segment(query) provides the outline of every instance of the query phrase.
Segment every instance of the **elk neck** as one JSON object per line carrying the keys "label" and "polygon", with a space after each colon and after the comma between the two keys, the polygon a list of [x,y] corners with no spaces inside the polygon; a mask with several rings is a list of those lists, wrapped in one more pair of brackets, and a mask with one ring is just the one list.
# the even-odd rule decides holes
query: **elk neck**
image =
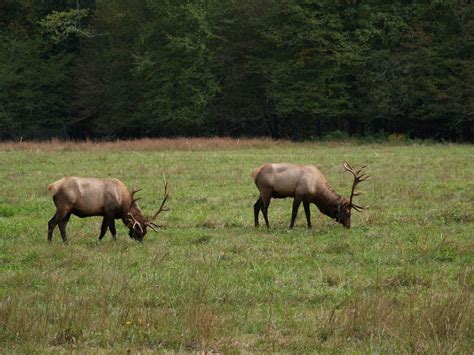
{"label": "elk neck", "polygon": [[128,211],[123,218],[124,224],[128,225],[129,224],[128,213],[131,213],[133,216],[140,224],[144,225],[146,221],[146,218],[136,202],[133,202],[133,203]]}
{"label": "elk neck", "polygon": [[330,185],[326,183],[324,187],[319,191],[313,202],[314,202],[320,211],[324,214],[332,218],[335,218],[337,209],[337,206],[343,203],[345,199],[341,195],[337,194],[334,190]]}

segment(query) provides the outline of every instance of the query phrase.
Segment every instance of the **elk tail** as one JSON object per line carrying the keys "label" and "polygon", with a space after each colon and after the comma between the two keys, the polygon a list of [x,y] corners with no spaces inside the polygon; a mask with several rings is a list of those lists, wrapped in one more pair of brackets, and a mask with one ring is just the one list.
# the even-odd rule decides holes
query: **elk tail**
{"label": "elk tail", "polygon": [[255,181],[256,181],[256,178],[258,174],[261,170],[263,167],[263,165],[259,167],[254,169],[251,174],[252,179]]}
{"label": "elk tail", "polygon": [[53,194],[51,195],[55,195],[58,189],[57,182],[56,182],[49,184],[47,188],[48,188],[48,190]]}

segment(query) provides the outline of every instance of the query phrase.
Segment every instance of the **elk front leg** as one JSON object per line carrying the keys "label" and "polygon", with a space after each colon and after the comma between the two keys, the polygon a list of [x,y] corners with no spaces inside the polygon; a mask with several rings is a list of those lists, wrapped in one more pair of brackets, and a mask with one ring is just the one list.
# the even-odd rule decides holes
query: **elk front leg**
{"label": "elk front leg", "polygon": [[292,229],[294,226],[295,221],[297,216],[298,210],[301,203],[301,199],[295,197],[293,201],[292,213],[291,220],[289,228]]}
{"label": "elk front leg", "polygon": [[51,243],[52,241],[53,232],[55,228],[58,223],[57,215],[57,211],[52,218],[48,221],[48,243]]}
{"label": "elk front leg", "polygon": [[109,217],[108,222],[109,229],[112,235],[113,240],[116,241],[116,233],[115,222],[114,218],[110,218]]}
{"label": "elk front leg", "polygon": [[310,210],[310,203],[308,202],[303,202],[304,209],[307,221],[307,224],[308,228],[312,228]]}
{"label": "elk front leg", "polygon": [[254,223],[255,227],[258,227],[259,225],[259,213],[261,209],[262,201],[260,197],[259,197],[257,201],[255,202],[254,207]]}
{"label": "elk front leg", "polygon": [[267,229],[268,227],[269,229],[268,213],[268,209],[270,204],[271,198],[271,192],[264,192],[266,193],[261,193],[261,206],[262,214],[263,214]]}
{"label": "elk front leg", "polygon": [[98,238],[100,240],[102,240],[107,231],[108,225],[108,224],[105,216],[102,221],[100,234]]}

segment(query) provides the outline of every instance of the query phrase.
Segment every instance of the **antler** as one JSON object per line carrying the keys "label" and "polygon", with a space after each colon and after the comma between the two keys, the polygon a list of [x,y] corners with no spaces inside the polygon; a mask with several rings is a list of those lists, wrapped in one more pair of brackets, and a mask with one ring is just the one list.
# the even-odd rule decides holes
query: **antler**
{"label": "antler", "polygon": [[129,216],[129,220],[133,223],[132,228],[133,230],[137,224],[139,228],[142,233],[143,233],[143,229],[140,222],[136,220],[134,216],[130,213],[126,214]]}
{"label": "antler", "polygon": [[134,188],[132,192],[131,193],[132,201],[130,205],[131,206],[137,201],[141,199],[142,198],[137,198],[135,199],[134,197],[135,193],[136,193],[142,190],[141,188]]}
{"label": "antler", "polygon": [[349,205],[356,210],[360,212],[361,212],[366,208],[369,206],[361,206],[357,205],[352,202],[354,196],[358,196],[362,194],[362,192],[355,192],[355,188],[360,182],[368,180],[370,177],[369,175],[365,173],[361,174],[362,170],[367,166],[363,166],[356,171],[354,171],[353,167],[346,161],[344,161],[343,165],[344,169],[350,172],[354,177],[354,181],[353,183],[351,192]]}
{"label": "antler", "polygon": [[157,232],[159,231],[155,228],[160,228],[161,226],[153,222],[148,222],[147,225],[149,227],[154,231]]}
{"label": "antler", "polygon": [[168,190],[168,184],[165,176],[163,173],[164,187],[164,197],[160,206],[158,210],[147,222],[147,226],[149,226],[154,230],[156,230],[152,227],[159,227],[158,225],[153,222],[155,220],[159,213],[163,211],[169,211],[169,209],[168,208],[164,206],[166,201],[167,200],[169,195]]}

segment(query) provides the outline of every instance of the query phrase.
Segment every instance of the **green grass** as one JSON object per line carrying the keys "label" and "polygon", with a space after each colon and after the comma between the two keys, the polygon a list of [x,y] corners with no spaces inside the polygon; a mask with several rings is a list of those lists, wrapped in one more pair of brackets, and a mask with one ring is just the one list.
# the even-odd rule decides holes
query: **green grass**
{"label": "green grass", "polygon": [[[285,142],[245,143],[232,142],[208,147],[203,142],[193,151],[193,140],[181,149],[179,145],[159,146],[158,150],[136,144],[122,149],[119,144],[77,147],[73,144],[5,145],[0,148],[0,348],[4,352],[82,351],[93,352],[104,350],[112,352],[159,350],[191,351],[378,352],[471,352],[474,347],[474,241],[474,147],[469,145],[358,145],[347,143],[294,144]],[[55,210],[46,185],[66,175],[117,177],[130,187],[141,186],[141,208],[150,215],[158,206],[162,193],[162,173],[166,174],[171,189],[170,210],[157,221],[164,226],[159,233],[148,232],[143,245],[129,239],[126,228],[117,220],[118,240],[113,242],[109,233],[101,243],[97,241],[101,219],[72,217],[68,225],[69,246],[64,246],[56,229],[52,245],[47,245],[47,222]],[[339,194],[348,195],[353,178],[342,169],[341,162],[346,159],[355,165],[367,164],[373,179],[360,188],[366,192],[358,201],[372,206],[365,214],[353,213],[352,228],[348,231],[312,207],[313,230],[307,230],[302,207],[294,230],[288,230],[291,200],[273,200],[269,213],[271,228],[253,229],[253,205],[258,192],[249,175],[253,168],[265,162],[295,162],[316,164]]]}

